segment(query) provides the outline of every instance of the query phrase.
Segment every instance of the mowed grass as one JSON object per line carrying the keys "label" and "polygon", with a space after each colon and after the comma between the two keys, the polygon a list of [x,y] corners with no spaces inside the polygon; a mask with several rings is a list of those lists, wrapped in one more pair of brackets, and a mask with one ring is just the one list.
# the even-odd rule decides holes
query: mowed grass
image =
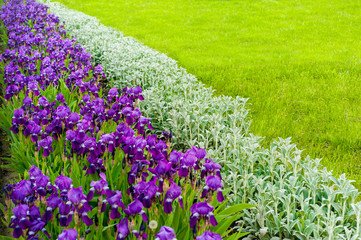
{"label": "mowed grass", "polygon": [[115,28],[151,47],[167,54],[208,86],[212,86],[216,90],[216,94],[237,95],[249,98],[252,120],[252,132],[266,137],[265,146],[274,138],[291,136],[300,149],[305,149],[303,154],[323,158],[322,163],[337,174],[345,173],[348,177],[357,180],[356,186],[360,188],[361,182],[361,0],[281,0],[277,1],[265,0],[243,0],[235,1],[205,0],[122,0],[59,0],[67,6],[96,17],[104,24]]}

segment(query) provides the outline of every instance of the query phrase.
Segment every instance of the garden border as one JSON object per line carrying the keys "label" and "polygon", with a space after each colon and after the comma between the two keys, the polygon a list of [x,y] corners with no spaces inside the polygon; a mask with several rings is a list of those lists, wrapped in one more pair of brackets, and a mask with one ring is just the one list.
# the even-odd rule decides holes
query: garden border
{"label": "garden border", "polygon": [[273,142],[269,148],[265,149],[260,146],[261,138],[248,133],[250,121],[246,107],[247,100],[239,97],[233,98],[224,96],[212,97],[212,89],[204,87],[194,76],[177,66],[176,62],[165,55],[153,50],[113,29],[102,25],[97,19],[76,11],[68,9],[57,3],[46,2],[53,12],[66,22],[66,30],[92,54],[95,61],[103,65],[107,76],[111,77],[110,85],[118,87],[139,85],[143,88],[145,99],[141,106],[143,114],[152,118],[156,131],[172,130],[177,144],[184,147],[194,145],[208,149],[208,155],[223,164],[227,169],[224,173],[225,181],[231,188],[231,192],[237,196],[236,202],[247,202],[258,205],[258,210],[246,212],[245,218],[245,229],[257,237],[292,238],[302,239],[317,238],[357,239],[361,234],[361,204],[356,202],[359,192],[343,174],[340,178],[333,177],[331,172],[321,168],[320,159],[301,158],[301,151],[288,139],[279,139]]}

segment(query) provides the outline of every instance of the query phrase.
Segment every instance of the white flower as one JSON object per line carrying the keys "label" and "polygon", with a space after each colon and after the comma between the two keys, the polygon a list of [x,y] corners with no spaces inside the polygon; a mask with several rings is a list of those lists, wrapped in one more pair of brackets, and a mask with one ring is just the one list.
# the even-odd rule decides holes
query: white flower
{"label": "white flower", "polygon": [[152,219],[149,223],[149,227],[153,232],[156,228],[157,229],[158,224],[157,221],[153,220]]}

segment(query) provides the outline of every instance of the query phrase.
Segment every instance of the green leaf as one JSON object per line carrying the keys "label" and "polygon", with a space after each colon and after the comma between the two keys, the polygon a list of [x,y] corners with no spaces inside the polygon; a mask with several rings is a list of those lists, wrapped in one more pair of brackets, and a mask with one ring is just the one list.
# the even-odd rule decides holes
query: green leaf
{"label": "green leaf", "polygon": [[250,204],[246,203],[243,203],[239,204],[229,207],[222,211],[218,214],[216,215],[219,216],[228,216],[234,214],[243,210],[252,208],[257,206]]}
{"label": "green leaf", "polygon": [[228,218],[224,221],[218,225],[214,228],[214,232],[219,233],[223,238],[226,234],[227,236],[227,231],[233,222],[234,222],[239,219],[242,215],[240,214],[236,214]]}
{"label": "green leaf", "polygon": [[0,234],[0,239],[4,240],[8,240],[6,239],[10,240],[14,240],[14,238],[9,237],[1,235]]}
{"label": "green leaf", "polygon": [[103,228],[103,232],[107,230],[107,229],[112,227],[116,225],[117,225],[117,223],[113,223],[115,224],[112,224]]}
{"label": "green leaf", "polygon": [[236,240],[249,234],[249,232],[245,233],[239,232],[237,232],[229,236],[225,237],[223,237],[223,240]]}

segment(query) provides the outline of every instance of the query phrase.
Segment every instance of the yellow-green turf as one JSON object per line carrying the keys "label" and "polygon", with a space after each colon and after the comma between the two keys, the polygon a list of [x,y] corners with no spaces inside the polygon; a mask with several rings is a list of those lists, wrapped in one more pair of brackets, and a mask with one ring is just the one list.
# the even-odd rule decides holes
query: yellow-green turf
{"label": "yellow-green turf", "polygon": [[58,0],[67,6],[98,18],[104,24],[115,28],[151,47],[167,54],[208,86],[212,86],[220,94],[250,98],[252,120],[252,132],[266,137],[266,143],[277,137],[292,137],[300,149],[305,149],[304,154],[323,158],[323,164],[338,174],[345,173],[349,177],[357,181],[356,187],[361,187],[361,20],[361,0],[234,0],[228,1],[208,0]]}

